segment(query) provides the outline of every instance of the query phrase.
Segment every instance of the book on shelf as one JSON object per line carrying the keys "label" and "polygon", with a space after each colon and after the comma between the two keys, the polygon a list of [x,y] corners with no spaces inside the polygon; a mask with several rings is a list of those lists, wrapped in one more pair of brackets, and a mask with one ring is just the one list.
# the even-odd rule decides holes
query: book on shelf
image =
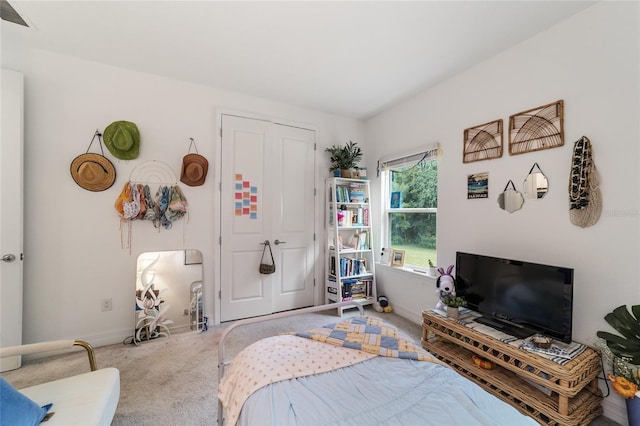
{"label": "book on shelf", "polygon": [[356,275],[363,275],[367,273],[365,259],[357,259],[346,257],[341,257],[340,260],[340,276],[346,277]]}
{"label": "book on shelf", "polygon": [[348,187],[346,186],[337,186],[335,187],[336,195],[336,201],[340,203],[349,203],[351,198],[350,197],[350,192]]}

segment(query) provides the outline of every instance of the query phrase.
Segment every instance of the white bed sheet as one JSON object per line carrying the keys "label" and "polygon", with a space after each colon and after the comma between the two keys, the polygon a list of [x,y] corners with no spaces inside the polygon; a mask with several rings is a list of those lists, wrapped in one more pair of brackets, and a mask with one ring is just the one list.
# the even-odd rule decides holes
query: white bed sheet
{"label": "white bed sheet", "polygon": [[351,366],[321,374],[283,381],[269,385],[257,391],[246,400],[237,425],[472,425],[511,426],[538,425],[533,419],[523,415],[513,407],[490,394],[449,367],[433,363],[383,357],[377,357]]}

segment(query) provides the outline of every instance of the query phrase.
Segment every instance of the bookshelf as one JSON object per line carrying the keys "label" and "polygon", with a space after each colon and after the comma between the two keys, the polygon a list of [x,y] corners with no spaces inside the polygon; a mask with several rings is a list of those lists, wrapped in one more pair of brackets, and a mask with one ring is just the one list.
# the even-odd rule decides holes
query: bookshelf
{"label": "bookshelf", "polygon": [[375,274],[375,269],[371,221],[369,180],[342,178],[329,178],[326,182],[326,227],[326,258],[325,303],[336,303],[349,300],[355,300],[364,305],[372,304],[376,301]]}

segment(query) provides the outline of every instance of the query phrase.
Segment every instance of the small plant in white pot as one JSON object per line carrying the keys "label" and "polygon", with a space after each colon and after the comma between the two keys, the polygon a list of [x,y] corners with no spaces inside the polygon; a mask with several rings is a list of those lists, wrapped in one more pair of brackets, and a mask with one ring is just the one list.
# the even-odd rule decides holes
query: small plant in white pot
{"label": "small plant in white pot", "polygon": [[437,276],[437,269],[435,265],[433,263],[431,259],[428,259],[428,267],[429,265],[428,275],[435,277]]}
{"label": "small plant in white pot", "polygon": [[442,302],[446,305],[447,309],[447,317],[454,319],[457,319],[459,315],[459,307],[465,307],[467,304],[466,300],[460,296],[455,296],[449,295],[451,296],[446,296],[442,298]]}

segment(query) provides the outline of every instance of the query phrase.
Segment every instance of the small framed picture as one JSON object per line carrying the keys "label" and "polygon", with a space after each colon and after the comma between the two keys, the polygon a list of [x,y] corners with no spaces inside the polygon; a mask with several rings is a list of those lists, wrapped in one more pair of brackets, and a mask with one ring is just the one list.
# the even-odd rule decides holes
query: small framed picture
{"label": "small framed picture", "polygon": [[395,191],[391,193],[390,207],[393,208],[400,208],[401,206],[401,192],[399,191]]}
{"label": "small framed picture", "polygon": [[405,258],[405,251],[403,250],[392,250],[391,261],[391,266],[394,267],[403,267]]}

